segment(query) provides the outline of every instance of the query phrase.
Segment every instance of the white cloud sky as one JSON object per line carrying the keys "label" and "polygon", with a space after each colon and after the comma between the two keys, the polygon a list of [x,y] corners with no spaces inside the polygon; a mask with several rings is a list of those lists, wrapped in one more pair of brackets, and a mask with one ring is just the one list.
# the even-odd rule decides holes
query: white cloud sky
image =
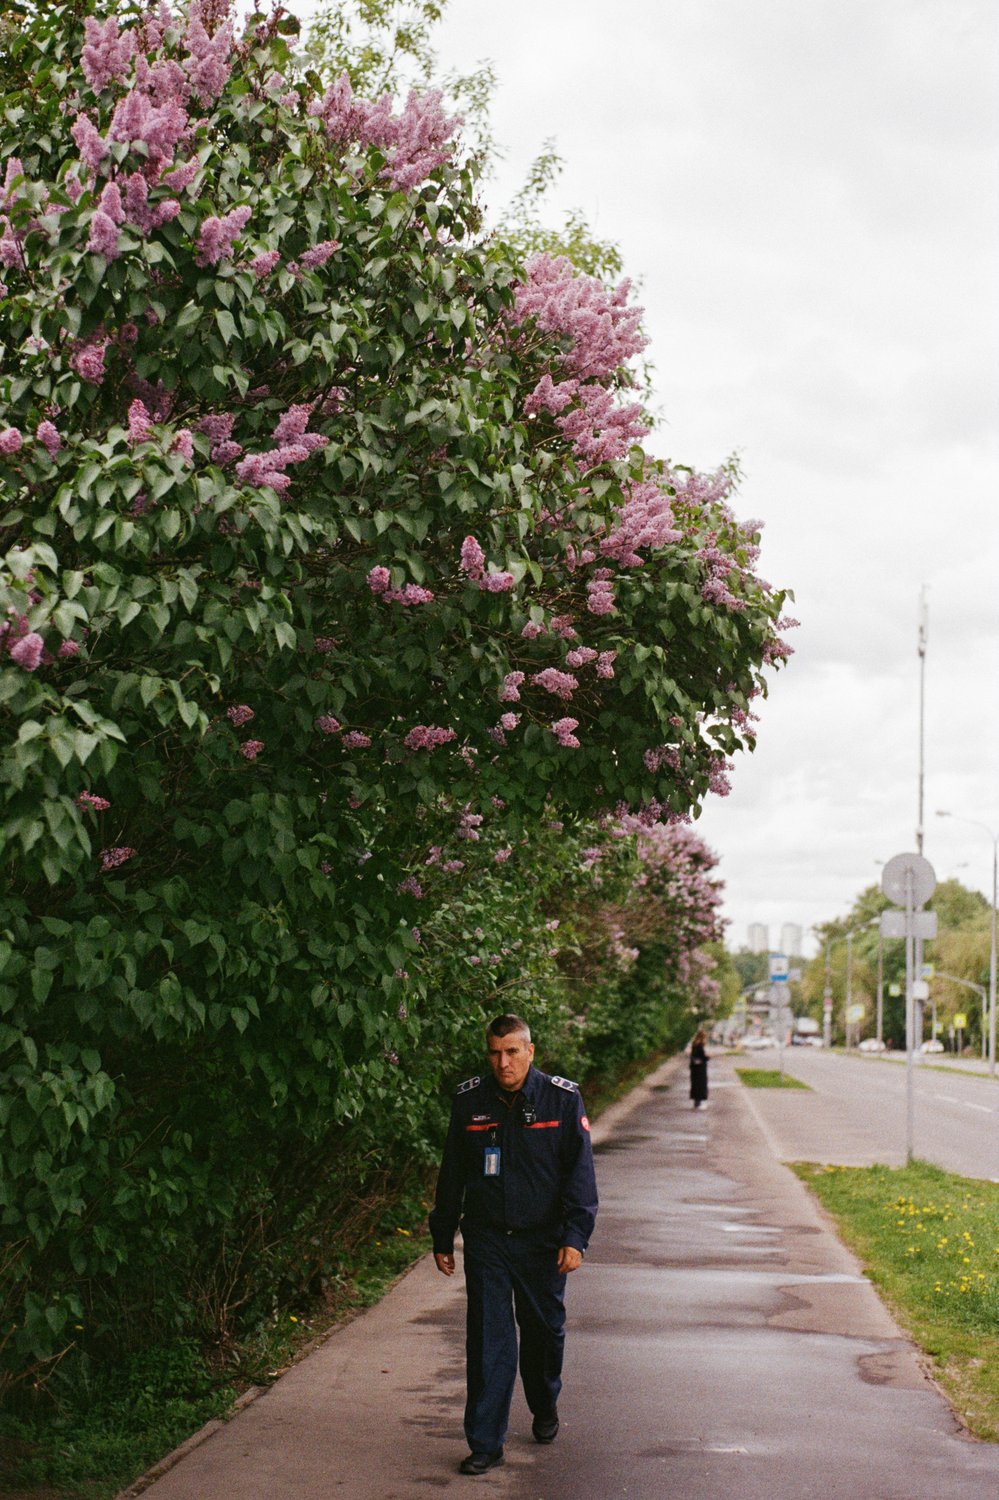
{"label": "white cloud sky", "polygon": [[627,273],[640,282],[662,419],[656,451],[709,470],[738,449],[745,475],[736,510],[765,520],[762,574],[795,590],[796,654],[762,709],[759,750],[736,765],[731,796],[707,806],[699,828],[720,857],[732,943],[744,942],[748,922],[811,924],[845,912],[861,888],[880,878],[876,861],[915,847],[918,751],[917,615],[921,586],[928,585],[930,625],[926,675],[926,846],[938,873],[990,890],[992,856],[985,833],[932,815],[941,806],[999,829],[999,279],[999,7],[989,0],[638,0],[611,9],[595,0],[451,0],[437,42],[441,73],[491,59],[499,75],[492,122],[507,155],[484,198],[500,211],[549,136],[567,163],[553,200],[555,209],[581,208],[595,232],[621,245]]}

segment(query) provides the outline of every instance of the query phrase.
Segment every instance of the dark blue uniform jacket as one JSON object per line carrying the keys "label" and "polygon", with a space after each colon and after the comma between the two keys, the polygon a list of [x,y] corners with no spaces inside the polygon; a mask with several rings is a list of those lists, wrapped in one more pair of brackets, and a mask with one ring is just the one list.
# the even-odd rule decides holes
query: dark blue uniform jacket
{"label": "dark blue uniform jacket", "polygon": [[[553,1078],[532,1066],[514,1103],[509,1108],[492,1076],[470,1079],[459,1087],[453,1106],[430,1223],[434,1252],[450,1254],[460,1220],[472,1227],[514,1231],[536,1231],[550,1237],[555,1245],[566,1245],[585,1252],[594,1225],[598,1204],[589,1127],[577,1085],[566,1080]],[[485,1175],[485,1149],[499,1146],[499,1175]]]}

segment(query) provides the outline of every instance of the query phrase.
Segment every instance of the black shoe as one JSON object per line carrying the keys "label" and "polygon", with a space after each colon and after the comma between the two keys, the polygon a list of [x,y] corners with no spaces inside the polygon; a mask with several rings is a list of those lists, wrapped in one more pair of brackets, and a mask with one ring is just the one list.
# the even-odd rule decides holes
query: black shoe
{"label": "black shoe", "polygon": [[535,1440],[541,1444],[548,1444],[553,1442],[558,1433],[560,1424],[557,1412],[553,1412],[546,1417],[536,1416],[533,1421],[532,1430]]}
{"label": "black shoe", "polygon": [[467,1475],[480,1475],[503,1463],[503,1447],[491,1452],[472,1452],[459,1464],[459,1473]]}

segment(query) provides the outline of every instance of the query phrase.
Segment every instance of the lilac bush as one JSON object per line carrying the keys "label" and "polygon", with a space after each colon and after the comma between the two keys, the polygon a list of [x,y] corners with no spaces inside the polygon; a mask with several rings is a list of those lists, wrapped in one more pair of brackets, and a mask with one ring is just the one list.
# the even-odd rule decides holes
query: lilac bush
{"label": "lilac bush", "polygon": [[10,1369],[45,1362],[101,1287],[141,1300],[153,1276],[187,1307],[197,1269],[245,1216],[259,1224],[292,1182],[306,1183],[281,1222],[306,1223],[317,1178],[288,1166],[405,1141],[424,1151],[432,1091],[495,997],[522,999],[567,1047],[566,1006],[546,926],[573,840],[550,840],[551,882],[542,889],[519,852],[555,820],[596,846],[613,820],[632,837],[683,822],[751,740],[751,703],[782,656],[781,595],[756,576],[757,527],[735,519],[728,473],[702,478],[643,449],[647,427],[628,367],[644,342],[626,282],[610,288],[547,252],[522,263],[508,244],[482,236],[473,169],[438,93],[364,99],[346,74],[323,81],[291,53],[298,23],[279,11],[239,26],[227,0],[105,6],[66,0],[2,36],[6,130],[0,162],[0,811],[5,907],[0,943],[0,1047],[5,1048],[6,1232],[19,1248],[0,1299]]}

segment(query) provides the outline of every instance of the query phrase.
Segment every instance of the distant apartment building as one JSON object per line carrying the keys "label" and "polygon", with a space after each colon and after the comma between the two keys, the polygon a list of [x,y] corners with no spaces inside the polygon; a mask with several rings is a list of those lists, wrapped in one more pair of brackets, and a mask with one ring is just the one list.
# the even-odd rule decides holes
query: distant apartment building
{"label": "distant apartment building", "polygon": [[767,925],[758,923],[751,923],[748,928],[748,946],[750,951],[754,953],[763,953],[769,951],[769,937]]}

